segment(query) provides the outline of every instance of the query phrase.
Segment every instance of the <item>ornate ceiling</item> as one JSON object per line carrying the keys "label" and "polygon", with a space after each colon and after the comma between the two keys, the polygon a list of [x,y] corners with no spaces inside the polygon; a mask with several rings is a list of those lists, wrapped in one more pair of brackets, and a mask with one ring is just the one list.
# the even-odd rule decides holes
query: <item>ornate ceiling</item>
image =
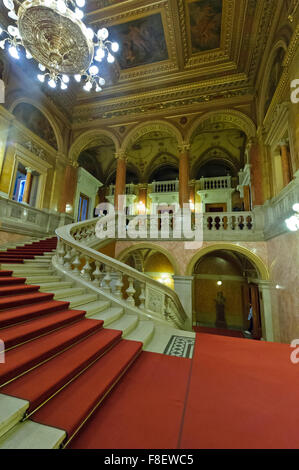
{"label": "ornate ceiling", "polygon": [[121,45],[119,54],[120,76],[118,82],[105,88],[104,92],[99,95],[80,92],[73,110],[73,122],[76,126],[89,125],[91,120],[105,120],[116,119],[120,122],[142,115],[162,114],[177,109],[187,109],[192,106],[217,100],[237,97],[245,100],[253,97],[255,79],[277,4],[272,0],[123,0],[93,0],[88,2],[87,22],[96,29],[100,25],[108,27],[112,37],[119,41]]}

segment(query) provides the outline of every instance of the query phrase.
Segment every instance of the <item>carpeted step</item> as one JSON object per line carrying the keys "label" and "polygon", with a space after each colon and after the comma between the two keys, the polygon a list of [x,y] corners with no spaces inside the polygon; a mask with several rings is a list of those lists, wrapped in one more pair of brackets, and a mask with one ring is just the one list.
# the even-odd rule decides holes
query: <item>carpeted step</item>
{"label": "carpeted step", "polygon": [[37,285],[29,285],[23,284],[25,285],[19,284],[21,285],[17,284],[16,285],[12,285],[0,287],[0,297],[9,296],[17,296],[21,294],[37,291],[39,290],[39,286]]}
{"label": "carpeted step", "polygon": [[14,259],[34,259],[34,255],[32,254],[27,254],[9,253],[1,253],[1,258],[4,259],[9,259],[7,260]]}
{"label": "carpeted step", "polygon": [[51,313],[60,311],[65,310],[69,307],[69,302],[64,302],[52,300],[50,300],[29,305],[22,305],[21,307],[13,308],[0,312],[0,328],[4,328],[11,325],[30,320],[30,319]]}
{"label": "carpeted step", "polygon": [[23,305],[28,305],[36,302],[40,302],[53,299],[53,294],[49,293],[44,293],[34,292],[32,293],[24,294],[16,296],[8,296],[4,298],[0,298],[0,318],[2,314],[1,310],[7,309]]}
{"label": "carpeted step", "polygon": [[0,366],[0,386],[4,385],[7,381],[14,379],[28,371],[33,367],[61,352],[72,345],[102,328],[102,322],[84,319],[72,325],[65,327],[41,337],[19,347],[9,350],[5,355],[6,362]]}
{"label": "carpeted step", "polygon": [[26,278],[19,277],[3,276],[0,275],[0,286],[9,285],[21,284],[25,283],[26,279]]}
{"label": "carpeted step", "polygon": [[102,329],[61,354],[36,368],[1,389],[1,393],[19,398],[20,397],[30,402],[27,412],[31,413],[34,410],[65,385],[78,374],[109,350],[121,340],[121,332],[114,330]]}
{"label": "carpeted step", "polygon": [[22,264],[23,262],[23,260],[19,258],[9,258],[1,257],[0,255],[0,264],[13,263],[18,264]]}
{"label": "carpeted step", "polygon": [[112,349],[77,378],[36,412],[31,418],[34,422],[55,427],[67,431],[69,441],[81,425],[100,404],[141,352],[142,343],[138,342],[122,340]]}
{"label": "carpeted step", "polygon": [[1,329],[0,332],[1,338],[4,342],[6,350],[12,347],[30,340],[48,332],[55,330],[67,324],[72,323],[85,317],[85,312],[81,310],[63,310],[61,311],[52,313],[42,316],[42,318],[32,319],[27,322]]}
{"label": "carpeted step", "polygon": [[4,270],[0,270],[0,277],[7,277],[12,275],[12,271]]}

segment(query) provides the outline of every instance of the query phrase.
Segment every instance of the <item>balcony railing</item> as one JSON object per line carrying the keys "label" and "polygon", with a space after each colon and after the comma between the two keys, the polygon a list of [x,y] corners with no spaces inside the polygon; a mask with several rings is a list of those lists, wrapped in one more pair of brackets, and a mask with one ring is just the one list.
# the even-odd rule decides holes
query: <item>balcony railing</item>
{"label": "balcony railing", "polygon": [[229,189],[232,187],[231,180],[231,176],[228,176],[224,177],[204,178],[200,178],[200,190],[208,190],[225,189]]}
{"label": "balcony railing", "polygon": [[[126,195],[135,195],[137,192],[137,185],[131,184],[127,184],[125,188],[126,192]],[[109,192],[108,196],[113,196],[115,193],[115,185],[110,185],[109,188]]]}
{"label": "balcony railing", "polygon": [[161,181],[155,182],[157,181],[152,182],[151,187],[151,192],[154,193],[161,193],[178,192],[179,190],[179,183],[178,179],[173,181]]}

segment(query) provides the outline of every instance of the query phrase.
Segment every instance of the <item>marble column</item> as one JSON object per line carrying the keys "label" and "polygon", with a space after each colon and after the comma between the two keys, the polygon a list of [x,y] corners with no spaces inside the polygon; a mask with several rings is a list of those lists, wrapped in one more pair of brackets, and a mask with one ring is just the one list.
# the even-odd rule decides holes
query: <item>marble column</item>
{"label": "marble column", "polygon": [[180,155],[179,158],[179,202],[181,209],[184,204],[189,204],[189,155],[190,145],[184,142],[179,148]]}
{"label": "marble column", "polygon": [[59,212],[66,213],[66,206],[68,203],[71,207],[73,205],[74,201],[75,194],[77,182],[77,178],[78,164],[76,163],[73,165],[67,165],[65,169],[64,180],[64,185],[63,185],[59,208]]}
{"label": "marble column", "polygon": [[187,319],[185,323],[185,327],[191,331],[192,330],[192,326],[193,304],[192,306],[193,293],[192,284],[193,280],[193,276],[183,276],[173,275],[174,283],[174,289],[180,299],[182,305],[184,309],[187,316]]}
{"label": "marble column", "polygon": [[292,178],[291,177],[291,173],[289,157],[289,152],[288,141],[284,141],[280,142],[281,159],[282,165],[282,169],[283,183],[284,187],[288,185],[290,182]]}
{"label": "marble column", "polygon": [[262,327],[263,338],[267,341],[274,342],[274,320],[272,314],[272,310],[271,293],[272,287],[270,282],[266,281],[260,281],[258,284],[262,299],[261,305]]}
{"label": "marble column", "polygon": [[25,186],[23,195],[22,202],[28,204],[30,199],[30,195],[32,182],[32,174],[33,170],[30,168],[26,168],[26,173],[27,171]]}
{"label": "marble column", "polygon": [[252,197],[253,207],[263,205],[264,201],[263,190],[263,185],[262,162],[262,154],[261,150],[260,145],[257,139],[253,138],[249,140],[248,149],[250,162],[251,168],[250,166],[251,174],[251,179]]}
{"label": "marble column", "polygon": [[115,209],[118,210],[122,210],[125,208],[123,207],[119,207],[119,199],[118,201],[119,196],[125,196],[126,190],[126,156],[125,152],[118,152],[115,156],[117,159],[116,182],[115,186],[114,201]]}
{"label": "marble column", "polygon": [[250,187],[251,186],[247,185],[243,187],[244,195],[244,210],[247,211],[251,211],[251,200],[250,191]]}

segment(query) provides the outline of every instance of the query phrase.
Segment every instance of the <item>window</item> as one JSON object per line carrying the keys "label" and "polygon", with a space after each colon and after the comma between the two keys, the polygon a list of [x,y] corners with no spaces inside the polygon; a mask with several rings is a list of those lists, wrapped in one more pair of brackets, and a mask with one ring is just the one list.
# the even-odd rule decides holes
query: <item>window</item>
{"label": "window", "polygon": [[78,212],[78,221],[83,221],[87,219],[88,219],[89,213],[88,214],[89,208],[89,198],[85,195],[81,193],[80,194]]}

